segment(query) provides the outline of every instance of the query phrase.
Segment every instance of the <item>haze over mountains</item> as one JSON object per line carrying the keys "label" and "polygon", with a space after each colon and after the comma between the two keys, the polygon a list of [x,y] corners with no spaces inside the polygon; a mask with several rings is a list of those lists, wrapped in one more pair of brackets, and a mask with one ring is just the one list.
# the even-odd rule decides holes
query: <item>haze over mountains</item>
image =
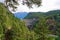
{"label": "haze over mountains", "polygon": [[22,19],[26,16],[27,16],[28,13],[26,12],[16,12],[18,13],[14,13],[14,16],[20,19]]}

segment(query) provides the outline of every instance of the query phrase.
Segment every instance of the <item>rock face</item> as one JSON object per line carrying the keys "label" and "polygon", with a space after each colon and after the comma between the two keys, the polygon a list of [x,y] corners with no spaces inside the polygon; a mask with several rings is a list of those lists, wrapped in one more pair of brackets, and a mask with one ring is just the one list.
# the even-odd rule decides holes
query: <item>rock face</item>
{"label": "rock face", "polygon": [[24,21],[26,26],[30,29],[33,29],[33,26],[36,21],[38,21],[38,19],[34,18],[32,19],[23,19],[23,21]]}
{"label": "rock face", "polygon": [[33,24],[33,19],[24,19],[25,25],[28,26]]}
{"label": "rock face", "polygon": [[48,18],[50,19],[46,19],[48,20],[46,21],[48,26],[50,27],[48,29],[53,32],[51,33],[55,35],[56,33],[56,21],[52,18]]}

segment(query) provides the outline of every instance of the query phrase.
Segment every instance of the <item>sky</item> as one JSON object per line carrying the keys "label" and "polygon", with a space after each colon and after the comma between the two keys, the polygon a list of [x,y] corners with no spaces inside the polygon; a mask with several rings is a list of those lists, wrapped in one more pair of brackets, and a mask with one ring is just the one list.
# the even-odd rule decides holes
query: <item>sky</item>
{"label": "sky", "polygon": [[17,11],[18,12],[46,12],[51,10],[55,10],[60,9],[60,0],[42,0],[42,2],[41,6],[37,8],[38,7],[35,7],[32,9],[33,8],[29,9],[26,5],[22,5],[22,4],[18,6]]}
{"label": "sky", "polygon": [[[26,5],[24,5],[20,4],[17,9],[16,12],[46,12],[51,10],[55,10],[60,9],[60,0],[42,0],[42,2],[41,6],[37,8],[38,7],[33,6],[35,7],[29,9]],[[3,2],[5,0],[0,0],[0,2]],[[20,3],[20,2],[19,1],[19,3]]]}
{"label": "sky", "polygon": [[3,2],[5,0],[0,0],[0,2]]}

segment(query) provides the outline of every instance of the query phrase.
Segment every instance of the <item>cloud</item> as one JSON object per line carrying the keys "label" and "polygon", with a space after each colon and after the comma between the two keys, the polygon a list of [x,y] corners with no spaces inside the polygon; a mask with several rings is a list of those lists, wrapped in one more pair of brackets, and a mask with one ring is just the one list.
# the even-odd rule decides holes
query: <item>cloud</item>
{"label": "cloud", "polygon": [[25,4],[25,6],[21,5],[18,6],[17,11],[18,13],[18,11],[23,12],[38,12],[43,11],[41,12],[46,12],[50,10],[53,10],[60,9],[60,0],[42,0],[42,6],[38,8],[34,7],[33,9],[29,9]]}
{"label": "cloud", "polygon": [[[50,10],[53,10],[60,9],[60,0],[42,0],[42,6],[38,7],[38,8],[34,6],[33,10],[32,8],[30,9],[25,5],[20,4],[23,3],[21,1],[23,0],[19,1],[21,2],[16,11],[17,12],[38,12],[43,11],[41,12],[46,12]],[[3,2],[5,0],[0,0],[0,2]]]}

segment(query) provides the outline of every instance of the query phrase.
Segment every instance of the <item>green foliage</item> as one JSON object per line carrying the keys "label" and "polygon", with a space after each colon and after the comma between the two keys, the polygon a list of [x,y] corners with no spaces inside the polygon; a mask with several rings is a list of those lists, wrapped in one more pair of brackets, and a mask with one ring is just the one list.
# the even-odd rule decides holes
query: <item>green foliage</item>
{"label": "green foliage", "polygon": [[[60,36],[60,14],[59,11],[57,12],[57,11],[54,11],[54,12],[48,12],[44,14],[44,13],[41,13],[39,14],[39,12],[38,12],[34,14],[34,13],[28,14],[28,16],[24,18],[27,18],[30,19],[32,17],[32,18],[35,18],[36,17],[38,18],[38,21],[36,23],[34,23],[34,28],[32,30],[30,30],[25,26],[25,23],[21,20],[15,17],[12,13],[7,10],[7,8],[4,5],[0,3],[0,40],[55,40],[56,38],[55,35],[49,34],[51,32],[48,30],[49,25],[47,25],[46,20],[47,20],[47,18],[51,17],[54,18],[55,21],[56,21],[57,24],[56,25],[57,25],[57,30],[56,31],[57,31],[56,36],[59,36],[57,39],[59,39]],[[55,12],[55,14],[54,13]],[[48,13],[49,13],[49,14]],[[51,13],[51,14],[50,13]],[[53,14],[52,13],[53,13]]]}
{"label": "green foliage", "polygon": [[41,17],[38,22],[34,25],[35,27],[34,26],[34,31],[35,31],[37,35],[38,33],[38,40],[48,40],[48,34],[49,30],[48,32],[48,26],[46,25],[46,21],[44,17]]}
{"label": "green foliage", "polygon": [[1,22],[0,25],[0,40],[4,40],[4,33],[2,25],[1,27]]}
{"label": "green foliage", "polygon": [[37,18],[41,16],[44,16],[44,12],[31,12],[24,18],[27,19],[31,19],[37,17]]}
{"label": "green foliage", "polygon": [[25,19],[29,19],[37,17],[44,17],[42,16],[46,17],[47,15],[47,17],[51,16],[49,17],[54,16],[55,16],[55,17],[59,15],[60,15],[60,10],[51,10],[53,11],[43,12],[30,12],[25,18]]}
{"label": "green foliage", "polygon": [[[28,38],[25,36],[29,36],[27,34],[29,33],[28,29],[26,27],[23,22],[19,21],[20,20],[15,20],[15,21],[11,30],[12,34],[12,39],[10,40],[26,40]],[[18,24],[18,22],[19,22],[19,23]],[[17,24],[16,25],[16,23],[17,23]]]}
{"label": "green foliage", "polygon": [[30,33],[27,27],[26,27],[24,22],[17,18],[10,12],[6,9],[8,8],[4,8],[6,7],[2,4],[0,4],[0,40],[26,40],[27,38],[30,34]]}
{"label": "green foliage", "polygon": [[[41,34],[41,33],[46,34],[43,36],[47,36],[48,38],[45,39],[48,40],[55,40],[56,38],[56,36],[58,36],[57,39],[59,40],[60,36],[60,10],[53,10],[55,11],[44,12],[46,13],[40,12],[31,12],[24,18],[27,19],[31,19],[36,18],[40,20],[34,24],[34,30],[37,35],[38,39],[40,40],[41,38],[40,37],[42,37],[43,38]],[[50,25],[46,24],[47,19],[50,19],[48,18],[52,18],[53,21],[54,19],[54,23],[56,24],[54,24],[56,27],[55,31],[56,33],[55,34],[57,35],[50,34],[53,32],[50,30],[48,30],[49,26]],[[43,40],[45,40],[44,38]],[[45,32],[46,33],[44,33],[44,32]],[[41,36],[39,36],[39,35],[40,35]],[[48,37],[48,36],[49,36],[50,37]],[[54,36],[55,36],[55,37],[54,38]]]}

